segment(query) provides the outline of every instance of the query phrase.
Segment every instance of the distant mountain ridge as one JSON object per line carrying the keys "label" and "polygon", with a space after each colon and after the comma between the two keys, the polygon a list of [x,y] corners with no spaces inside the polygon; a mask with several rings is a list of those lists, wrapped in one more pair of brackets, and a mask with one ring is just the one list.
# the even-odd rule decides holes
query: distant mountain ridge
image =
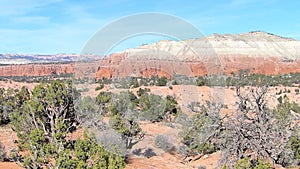
{"label": "distant mountain ridge", "polygon": [[[91,73],[88,76],[99,78],[108,78],[130,76],[144,76],[148,77],[154,74],[170,77],[174,75],[182,75],[195,76],[211,74],[215,72],[222,72],[227,73],[236,72],[239,70],[250,69],[253,73],[274,74],[296,72],[300,72],[300,42],[291,38],[287,38],[261,31],[255,31],[253,32],[234,34],[215,34],[205,37],[180,41],[175,41],[165,40],[154,43],[144,45],[131,49],[127,49],[119,53],[114,53],[100,60],[82,64],[78,63],[68,65],[73,69],[67,68],[65,64],[63,69],[58,66],[51,66],[47,72],[64,73],[70,73],[79,70],[76,74],[84,75],[86,71]],[[59,55],[41,55],[25,56],[1,55],[0,60],[8,60],[11,64],[15,64],[14,61],[20,59],[34,63],[62,62],[67,61],[84,60],[84,56],[76,55],[61,54]],[[0,66],[0,76],[21,75],[44,75],[42,65],[37,69],[33,66],[27,66],[26,71],[18,73],[23,65],[18,65],[14,66]]]}
{"label": "distant mountain ridge", "polygon": [[228,39],[243,40],[261,41],[266,40],[264,41],[269,41],[273,40],[278,41],[296,41],[296,40],[292,38],[286,37],[281,36],[266,32],[262,31],[252,31],[250,32],[243,33],[237,34],[214,34],[211,36],[212,38],[216,36],[223,37]]}
{"label": "distant mountain ridge", "polygon": [[133,49],[128,49],[121,53],[113,54],[98,64],[97,78],[108,77],[119,77],[131,75],[136,76],[150,76],[156,74],[166,75],[170,77],[176,74],[182,74],[191,76],[195,76],[211,74],[218,72],[231,73],[239,70],[250,69],[253,73],[274,74],[296,72],[300,71],[299,61],[300,53],[300,42],[294,39],[281,37],[273,34],[260,31],[244,33],[234,35],[230,34],[223,34],[225,35],[215,34],[209,36],[196,39],[190,39],[182,41],[161,41],[154,43],[140,46]]}
{"label": "distant mountain ridge", "polygon": [[19,64],[38,63],[46,63],[65,62],[71,62],[76,60],[81,56],[78,54],[58,54],[50,55],[32,54],[0,54],[0,64]]}
{"label": "distant mountain ridge", "polygon": [[127,53],[132,56],[137,55],[153,53],[156,51],[163,51],[173,56],[178,56],[178,60],[189,61],[194,61],[198,58],[206,57],[212,55],[224,56],[235,55],[246,55],[250,57],[255,57],[259,56],[268,57],[279,57],[288,60],[292,59],[296,59],[300,57],[300,42],[294,39],[290,38],[281,37],[273,34],[260,31],[256,31],[252,32],[237,34],[213,34],[213,35],[196,39],[190,39],[182,41],[160,41],[152,44],[144,45],[134,49],[130,49],[123,51]]}

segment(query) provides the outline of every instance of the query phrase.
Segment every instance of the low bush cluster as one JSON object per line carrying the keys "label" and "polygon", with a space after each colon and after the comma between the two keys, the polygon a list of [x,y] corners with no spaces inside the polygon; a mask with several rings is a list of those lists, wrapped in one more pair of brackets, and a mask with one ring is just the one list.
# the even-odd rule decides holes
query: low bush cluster
{"label": "low bush cluster", "polygon": [[159,148],[167,152],[171,152],[175,150],[175,146],[171,143],[170,142],[167,136],[165,135],[156,135],[155,138],[155,147]]}

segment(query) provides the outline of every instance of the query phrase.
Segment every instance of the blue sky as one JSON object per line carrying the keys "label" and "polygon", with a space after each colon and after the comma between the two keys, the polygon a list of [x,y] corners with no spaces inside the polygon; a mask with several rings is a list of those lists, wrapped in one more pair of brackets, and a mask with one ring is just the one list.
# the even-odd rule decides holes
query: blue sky
{"label": "blue sky", "polygon": [[[44,54],[67,53],[80,53],[85,44],[95,33],[106,25],[121,17],[144,12],[157,12],[177,16],[196,26],[204,35],[209,35],[213,33],[229,33],[233,34],[246,32],[260,30],[276,34],[282,36],[290,37],[300,40],[300,5],[300,1],[296,0],[282,1],[284,0],[217,0],[213,1],[189,0],[162,0],[158,1],[138,0],[88,0],[84,1],[72,0],[0,0],[0,42],[0,53],[24,53],[28,54],[35,53]],[[166,37],[152,36],[147,35],[126,40],[115,47],[114,51],[117,51],[136,46],[143,43],[150,43]]]}

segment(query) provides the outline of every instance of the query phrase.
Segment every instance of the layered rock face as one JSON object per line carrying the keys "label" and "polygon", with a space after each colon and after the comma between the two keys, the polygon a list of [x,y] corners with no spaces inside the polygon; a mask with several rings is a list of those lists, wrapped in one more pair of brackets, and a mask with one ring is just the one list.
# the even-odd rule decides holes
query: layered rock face
{"label": "layered rock face", "polygon": [[63,73],[71,73],[74,69],[77,76],[86,76],[100,78],[104,77],[108,78],[132,76],[141,76],[148,77],[155,75],[170,77],[177,75],[198,76],[219,73],[229,73],[247,69],[254,73],[271,74],[277,74],[295,72],[300,72],[300,42],[290,38],[286,38],[264,32],[251,32],[234,35],[228,34],[222,35],[216,34],[206,37],[181,41],[160,41],[156,43],[141,46],[137,48],[125,50],[124,52],[112,54],[106,58],[97,61],[72,64],[35,65],[1,66],[0,76],[33,76],[48,75],[54,72],[58,74]]}
{"label": "layered rock face", "polygon": [[75,64],[27,64],[23,65],[14,65],[0,66],[0,76],[40,76],[57,75],[68,74],[73,73],[73,65]]}
{"label": "layered rock face", "polygon": [[108,77],[141,76],[148,76],[153,74],[170,77],[174,75],[182,75],[195,76],[219,73],[224,73],[228,74],[232,72],[237,72],[240,70],[250,69],[251,73],[274,74],[288,73],[295,72],[300,72],[300,42],[290,38],[286,38],[263,32],[250,32],[234,35],[227,34],[223,35],[215,34],[211,36],[201,38],[182,41],[162,41],[152,44],[144,45],[134,49],[129,49],[121,53],[112,55],[101,63],[98,70],[97,78]]}

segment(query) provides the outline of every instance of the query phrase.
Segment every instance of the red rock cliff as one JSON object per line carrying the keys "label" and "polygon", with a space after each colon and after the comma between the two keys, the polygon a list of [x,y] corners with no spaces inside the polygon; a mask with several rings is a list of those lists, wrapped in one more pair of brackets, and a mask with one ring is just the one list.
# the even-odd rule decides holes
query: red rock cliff
{"label": "red rock cliff", "polygon": [[56,74],[60,75],[61,74],[66,74],[73,73],[73,64],[26,64],[24,65],[16,65],[0,66],[0,76],[44,76]]}
{"label": "red rock cliff", "polygon": [[106,77],[107,78],[131,76],[142,76],[149,77],[154,74],[161,76],[171,77],[176,74],[179,75],[196,76],[224,72],[228,74],[232,72],[236,72],[240,70],[250,69],[252,73],[273,74],[277,74],[295,72],[300,72],[300,42],[293,39],[280,37],[275,35],[263,32],[251,32],[234,35],[227,34],[223,35],[215,34],[211,36],[201,38],[182,41],[162,41],[155,43],[141,46],[134,49],[128,49],[121,53],[115,53],[102,60],[87,63],[65,64],[36,64],[20,65],[0,66],[0,76],[39,76],[55,74],[71,73],[75,70],[76,76],[84,76],[100,78]]}

